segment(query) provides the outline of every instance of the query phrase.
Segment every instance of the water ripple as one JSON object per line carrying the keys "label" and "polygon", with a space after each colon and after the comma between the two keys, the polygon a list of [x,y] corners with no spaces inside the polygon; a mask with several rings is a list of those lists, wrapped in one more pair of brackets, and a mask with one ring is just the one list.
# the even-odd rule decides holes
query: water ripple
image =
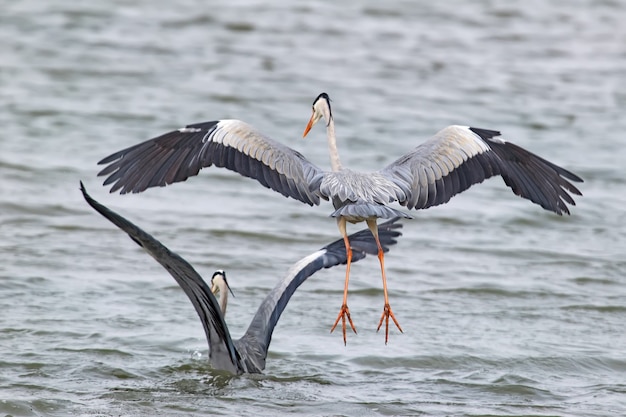
{"label": "water ripple", "polygon": [[[619,161],[625,142],[624,2],[602,0],[573,3],[566,8],[559,2],[450,2],[345,3],[320,0],[299,4],[239,0],[206,5],[196,0],[95,3],[27,0],[7,3],[0,28],[3,43],[0,82],[5,98],[1,114],[0,197],[0,324],[3,388],[0,399],[1,415],[283,415],[578,415],[587,417],[625,414],[624,359],[625,201],[624,176]],[[81,178],[95,197],[143,227],[209,276],[215,268],[227,268],[237,297],[230,302],[227,320],[233,335],[242,335],[261,300],[295,260],[340,237],[327,204],[307,208],[235,174],[211,168],[181,184],[136,195],[110,195],[101,185],[96,162],[110,153],[191,122],[240,117],[324,167],[329,165],[322,128],[301,140],[313,98],[323,90],[331,95],[342,157],[347,166],[368,171],[386,165],[449,123],[498,129],[509,139],[579,174],[585,179],[571,216],[556,217],[514,196],[499,180],[486,181],[439,207],[417,212],[386,259],[390,302],[405,332],[392,331],[388,345],[376,330],[383,299],[378,260],[374,257],[353,265],[348,302],[360,333],[349,335],[347,345],[330,328],[342,299],[344,267],[319,272],[298,289],[274,333],[265,375],[235,377],[213,370],[208,363],[203,330],[191,305],[169,275],[135,244],[85,205],[77,188]]]}

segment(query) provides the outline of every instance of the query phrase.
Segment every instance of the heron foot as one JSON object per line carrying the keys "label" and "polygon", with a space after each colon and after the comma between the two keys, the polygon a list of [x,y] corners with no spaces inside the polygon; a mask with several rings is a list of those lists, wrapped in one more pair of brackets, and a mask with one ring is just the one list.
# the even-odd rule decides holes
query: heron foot
{"label": "heron foot", "polygon": [[389,318],[391,318],[402,334],[403,331],[391,309],[390,305],[388,303],[384,305],[383,312],[380,319],[377,329],[377,333],[379,331],[384,319],[385,323],[385,344],[389,343],[388,342],[389,328]]}
{"label": "heron foot", "polygon": [[342,327],[344,344],[345,346],[347,343],[346,328],[346,318],[350,325],[350,326],[355,334],[357,333],[356,329],[351,319],[349,309],[347,304],[343,304],[336,320],[330,331],[332,333],[341,319],[342,323]]}

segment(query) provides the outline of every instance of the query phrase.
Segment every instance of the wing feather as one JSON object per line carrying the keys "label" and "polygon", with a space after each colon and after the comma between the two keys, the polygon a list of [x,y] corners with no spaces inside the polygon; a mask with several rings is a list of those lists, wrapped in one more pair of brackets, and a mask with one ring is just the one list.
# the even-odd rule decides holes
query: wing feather
{"label": "wing feather", "polygon": [[[264,369],[268,349],[274,329],[281,315],[297,288],[316,272],[322,269],[346,263],[347,257],[343,239],[339,239],[299,261],[292,266],[285,277],[273,288],[260,305],[250,325],[242,338],[234,342],[243,359],[249,372],[256,370],[260,371]],[[350,245],[353,252],[352,263],[365,258],[367,254],[377,255],[377,246],[371,233],[367,228],[349,236]],[[378,225],[379,239],[384,251],[388,251],[389,247],[397,243],[396,238],[402,235],[397,229],[402,227],[398,217]]]}
{"label": "wing feather", "polygon": [[[489,130],[459,126],[449,126],[428,140],[380,171],[384,175],[404,191],[407,198],[398,201],[410,209],[423,209],[449,201],[453,196],[493,176],[500,175],[514,193],[558,214],[569,213],[567,204],[576,205],[570,194],[581,195],[580,191],[569,181],[582,182],[580,177],[512,143],[502,140],[499,132]],[[407,169],[412,178],[407,179]]]}
{"label": "wing feather", "polygon": [[202,168],[212,166],[223,167],[259,181],[263,185],[287,196],[311,205],[319,204],[320,200],[317,189],[311,186],[311,180],[323,171],[296,151],[278,142],[264,136],[246,123],[236,120],[223,120],[188,125],[184,128],[166,133],[160,136],[114,153],[101,160],[99,164],[106,165],[98,175],[107,176],[103,185],[112,185],[111,192],[120,191],[121,194],[141,192],[149,188],[184,181],[191,176],[197,175]]}
{"label": "wing feather", "polygon": [[186,294],[193,305],[203,325],[209,346],[211,362],[215,368],[229,371],[235,373],[242,373],[247,371],[232,339],[218,304],[209,287],[203,279],[187,261],[175,253],[171,251],[155,238],[128,220],[91,198],[81,182],[81,190],[86,201],[93,208],[123,231],[127,233],[132,240],[139,245],[167,270]]}

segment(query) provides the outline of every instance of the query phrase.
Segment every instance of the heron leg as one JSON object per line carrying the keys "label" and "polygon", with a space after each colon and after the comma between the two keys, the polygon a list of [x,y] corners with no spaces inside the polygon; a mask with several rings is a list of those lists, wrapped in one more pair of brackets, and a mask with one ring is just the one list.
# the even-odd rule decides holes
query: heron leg
{"label": "heron leg", "polygon": [[347,305],[348,286],[350,273],[350,269],[352,258],[352,252],[346,230],[346,221],[342,216],[338,220],[338,226],[342,234],[346,250],[347,260],[346,272],[344,288],[343,301],[341,308],[336,320],[329,332],[333,332],[340,320],[342,321],[342,328],[344,344],[345,346],[347,343],[346,328],[346,317],[354,333],[357,333],[356,329],[351,319],[349,309]]}
{"label": "heron leg", "polygon": [[384,319],[385,323],[385,344],[388,344],[389,326],[389,318],[391,318],[399,330],[403,333],[403,331],[391,309],[389,302],[386,277],[384,263],[384,252],[379,240],[377,222],[375,218],[366,220],[367,224],[375,239],[378,250],[378,257],[380,264],[382,276],[384,296],[384,308],[377,329],[379,331]]}

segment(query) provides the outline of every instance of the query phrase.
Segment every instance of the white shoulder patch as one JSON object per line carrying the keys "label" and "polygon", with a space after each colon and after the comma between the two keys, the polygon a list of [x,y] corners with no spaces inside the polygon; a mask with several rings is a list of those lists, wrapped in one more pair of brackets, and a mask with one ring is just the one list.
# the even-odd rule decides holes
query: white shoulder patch
{"label": "white shoulder patch", "polygon": [[225,119],[218,122],[214,130],[207,132],[207,135],[203,139],[203,143],[209,141],[222,144],[225,146],[232,146],[232,141],[237,140],[241,138],[245,138],[248,130],[250,130],[249,126],[239,120],[233,119]]}
{"label": "white shoulder patch", "polygon": [[201,131],[201,129],[200,128],[196,128],[184,127],[177,130],[182,133],[196,133]]}
{"label": "white shoulder patch", "polygon": [[475,155],[476,154],[483,153],[491,150],[489,147],[477,134],[470,130],[470,126],[454,125],[450,127],[458,131],[457,141],[462,144],[463,148]]}

